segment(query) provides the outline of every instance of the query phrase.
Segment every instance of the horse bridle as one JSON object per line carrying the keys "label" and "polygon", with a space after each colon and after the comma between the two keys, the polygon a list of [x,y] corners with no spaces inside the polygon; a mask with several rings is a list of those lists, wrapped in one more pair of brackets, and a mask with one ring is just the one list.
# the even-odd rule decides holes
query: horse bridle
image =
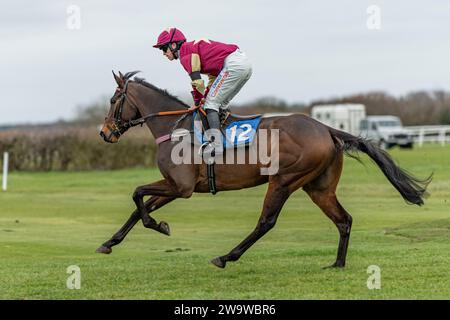
{"label": "horse bridle", "polygon": [[137,107],[130,99],[127,95],[127,91],[129,80],[126,80],[123,90],[117,89],[121,91],[120,94],[119,106],[117,110],[114,115],[113,124],[111,129],[111,133],[119,137],[128,129],[141,123],[134,124],[132,120],[125,122],[122,120],[122,116],[125,100],[134,108],[139,111]]}

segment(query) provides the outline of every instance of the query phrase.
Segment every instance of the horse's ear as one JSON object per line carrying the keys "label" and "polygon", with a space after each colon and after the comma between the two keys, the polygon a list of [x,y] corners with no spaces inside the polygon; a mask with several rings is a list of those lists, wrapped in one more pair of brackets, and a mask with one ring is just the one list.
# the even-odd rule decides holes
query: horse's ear
{"label": "horse's ear", "polygon": [[114,78],[119,88],[122,88],[124,84],[123,77],[120,72],[119,70],[119,75],[121,76],[117,76],[114,72],[115,71],[112,71]]}
{"label": "horse's ear", "polygon": [[141,71],[131,71],[133,72],[128,72],[122,77],[126,80],[130,79],[132,77]]}
{"label": "horse's ear", "polygon": [[120,78],[124,79],[124,78],[123,74],[119,71],[119,74]]}

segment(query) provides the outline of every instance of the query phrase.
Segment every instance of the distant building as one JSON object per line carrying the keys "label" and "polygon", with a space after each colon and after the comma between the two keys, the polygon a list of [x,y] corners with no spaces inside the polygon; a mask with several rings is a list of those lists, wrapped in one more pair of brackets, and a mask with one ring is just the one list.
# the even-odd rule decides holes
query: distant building
{"label": "distant building", "polygon": [[311,117],[333,128],[348,132],[354,135],[358,135],[360,131],[360,121],[366,117],[366,112],[364,104],[334,104],[332,105],[317,105],[311,108]]}

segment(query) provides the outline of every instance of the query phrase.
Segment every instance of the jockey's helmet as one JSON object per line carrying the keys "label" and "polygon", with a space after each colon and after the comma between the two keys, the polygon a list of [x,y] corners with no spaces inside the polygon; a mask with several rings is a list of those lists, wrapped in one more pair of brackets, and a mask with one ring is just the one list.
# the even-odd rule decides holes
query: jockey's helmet
{"label": "jockey's helmet", "polygon": [[171,43],[176,43],[183,42],[187,41],[184,35],[181,31],[176,28],[167,28],[163,32],[162,31],[158,37],[157,44],[153,45],[153,47],[158,48],[160,48]]}

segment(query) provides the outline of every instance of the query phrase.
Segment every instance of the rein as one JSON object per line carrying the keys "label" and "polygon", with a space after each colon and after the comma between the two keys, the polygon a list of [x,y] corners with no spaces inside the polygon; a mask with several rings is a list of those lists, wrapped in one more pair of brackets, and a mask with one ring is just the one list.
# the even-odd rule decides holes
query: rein
{"label": "rein", "polygon": [[137,119],[133,120],[131,120],[125,123],[125,127],[127,128],[135,126],[144,124],[145,123],[147,119],[154,117],[161,116],[178,115],[182,115],[187,113],[191,113],[198,109],[204,114],[206,115],[206,113],[202,107],[202,105],[198,105],[188,109],[177,110],[173,111],[166,111],[154,113],[147,114],[147,115]]}

